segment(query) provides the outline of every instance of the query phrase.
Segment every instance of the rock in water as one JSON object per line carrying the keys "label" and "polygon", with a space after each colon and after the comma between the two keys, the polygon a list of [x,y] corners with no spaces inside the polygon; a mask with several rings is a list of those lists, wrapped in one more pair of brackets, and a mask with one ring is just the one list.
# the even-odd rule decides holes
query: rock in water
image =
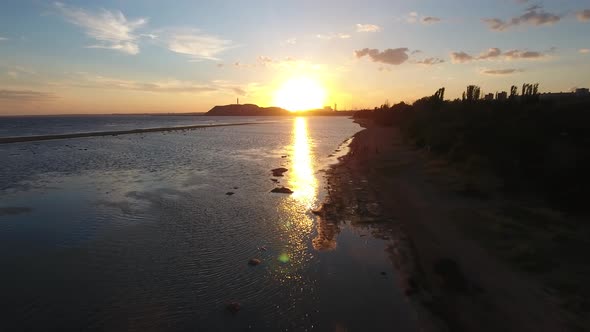
{"label": "rock in water", "polygon": [[287,172],[288,170],[287,168],[281,167],[280,168],[276,168],[271,170],[273,176],[278,177],[283,176],[283,173]]}
{"label": "rock in water", "polygon": [[241,306],[239,302],[235,301],[231,301],[226,304],[226,310],[227,310],[232,313],[235,314],[241,309]]}
{"label": "rock in water", "polygon": [[256,258],[253,258],[249,260],[248,264],[252,266],[256,266],[260,264],[261,264],[261,260]]}
{"label": "rock in water", "polygon": [[292,190],[286,187],[279,187],[271,190],[272,193],[279,193],[288,194],[292,194],[293,192]]}

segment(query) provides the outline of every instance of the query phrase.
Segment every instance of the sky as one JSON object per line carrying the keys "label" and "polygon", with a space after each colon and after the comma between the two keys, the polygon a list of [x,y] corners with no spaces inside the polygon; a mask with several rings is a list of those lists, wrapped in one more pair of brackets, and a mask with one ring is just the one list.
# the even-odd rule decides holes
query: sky
{"label": "sky", "polygon": [[324,104],[343,109],[371,108],[384,103],[410,102],[446,87],[446,99],[459,97],[467,84],[480,85],[484,93],[509,90],[510,86],[539,82],[541,92],[569,91],[573,88],[590,86],[590,3],[586,0],[535,1],[525,0],[429,0],[341,1],[323,0],[175,1],[133,0],[78,1],[5,0],[0,5],[0,115],[56,114],[205,112],[214,106],[237,102],[274,106],[280,87],[293,80],[311,82],[325,90]]}

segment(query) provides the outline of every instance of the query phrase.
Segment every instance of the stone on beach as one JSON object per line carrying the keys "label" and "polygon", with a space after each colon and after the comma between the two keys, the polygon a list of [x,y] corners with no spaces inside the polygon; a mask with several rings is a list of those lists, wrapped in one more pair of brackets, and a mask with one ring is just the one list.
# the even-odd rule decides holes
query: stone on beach
{"label": "stone on beach", "polygon": [[261,264],[261,260],[256,258],[253,258],[248,261],[248,265],[255,266]]}
{"label": "stone on beach", "polygon": [[226,195],[230,196],[236,194],[233,192],[226,192]]}
{"label": "stone on beach", "polygon": [[278,177],[283,176],[283,172],[284,173],[288,171],[288,169],[283,167],[279,167],[279,168],[272,169],[271,171],[273,175],[273,176]]}
{"label": "stone on beach", "polygon": [[292,190],[286,187],[279,187],[272,189],[271,192],[274,193],[292,194],[293,192]]}

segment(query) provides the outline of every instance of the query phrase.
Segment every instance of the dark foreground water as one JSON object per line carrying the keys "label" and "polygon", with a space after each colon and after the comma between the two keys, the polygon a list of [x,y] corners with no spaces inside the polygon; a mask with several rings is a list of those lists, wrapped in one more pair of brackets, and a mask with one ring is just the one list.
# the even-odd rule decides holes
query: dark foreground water
{"label": "dark foreground water", "polygon": [[[349,119],[337,117],[276,118],[274,123],[201,129],[181,132],[151,133],[0,145],[0,325],[0,331],[22,330],[197,331],[240,330],[341,331],[414,330],[415,318],[396,284],[395,274],[384,250],[387,243],[367,236],[371,230],[344,226],[328,245],[314,248],[312,240],[318,235],[316,221],[310,211],[320,203],[325,193],[323,172],[335,159],[329,155],[360,128]],[[79,126],[62,119],[62,125],[73,130],[32,127],[25,133],[6,128],[7,122],[1,122],[0,136],[91,131],[104,130],[75,117]],[[294,195],[268,193],[275,186],[269,169],[282,166],[290,169],[278,182],[294,190]],[[171,125],[165,120],[148,125],[137,117],[134,124],[118,124],[111,118],[112,126],[159,127]],[[235,316],[224,309],[227,301],[238,301],[242,308]],[[259,258],[263,263],[253,267],[247,264],[250,258]],[[203,119],[180,118],[183,126]],[[224,122],[244,122],[243,118],[225,117]]]}

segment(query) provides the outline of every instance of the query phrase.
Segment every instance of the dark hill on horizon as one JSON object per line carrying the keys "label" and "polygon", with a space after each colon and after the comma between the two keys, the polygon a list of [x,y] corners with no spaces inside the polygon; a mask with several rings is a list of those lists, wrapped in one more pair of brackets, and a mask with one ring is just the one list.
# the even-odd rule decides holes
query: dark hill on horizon
{"label": "dark hill on horizon", "polygon": [[231,104],[229,105],[216,106],[203,115],[210,116],[280,116],[299,115],[304,114],[308,115],[331,116],[352,116],[353,112],[347,111],[337,111],[321,109],[296,112],[292,112],[279,107],[260,107],[254,104]]}
{"label": "dark hill on horizon", "polygon": [[288,115],[291,113],[286,110],[279,107],[265,107],[267,108],[260,107],[254,104],[229,104],[231,105],[215,106],[204,115],[217,116],[256,116],[279,115]]}

